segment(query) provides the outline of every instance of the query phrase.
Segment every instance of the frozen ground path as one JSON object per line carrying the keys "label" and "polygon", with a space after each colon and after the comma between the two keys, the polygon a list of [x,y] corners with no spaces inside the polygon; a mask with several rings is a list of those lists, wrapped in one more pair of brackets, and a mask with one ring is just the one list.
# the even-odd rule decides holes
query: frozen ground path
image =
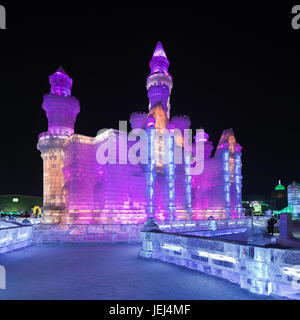
{"label": "frozen ground path", "polygon": [[253,294],[228,281],[182,267],[155,260],[150,260],[139,257],[140,245],[120,244],[101,244],[97,245],[80,245],[46,246],[42,247],[34,246],[10,252],[0,256],[0,264],[5,266],[7,274],[7,290],[0,290],[0,299],[138,299],[142,300],[169,299],[182,299],[186,300],[203,299],[275,299],[279,297],[267,297]]}

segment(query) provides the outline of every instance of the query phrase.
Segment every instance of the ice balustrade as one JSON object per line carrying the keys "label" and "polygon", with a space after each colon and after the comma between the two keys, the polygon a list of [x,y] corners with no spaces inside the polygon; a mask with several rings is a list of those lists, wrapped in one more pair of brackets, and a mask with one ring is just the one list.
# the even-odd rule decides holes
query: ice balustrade
{"label": "ice balustrade", "polygon": [[243,228],[241,227],[247,228],[251,227],[251,218],[244,218],[242,219],[223,219],[203,220],[199,220],[177,221],[159,221],[158,224],[161,230],[168,232],[173,230],[180,231],[214,230],[219,229],[224,229]]}
{"label": "ice balustrade", "polygon": [[[144,224],[91,224],[74,224],[50,225],[41,223],[39,224],[34,224],[34,243],[55,242],[124,242],[141,242],[140,231],[144,229]],[[233,222],[229,220],[222,221],[216,220],[216,226],[214,226],[214,221],[207,221],[203,220],[195,221],[161,221],[157,222],[160,228],[166,232],[175,232],[184,234],[195,232],[208,236],[224,234],[224,229],[227,233],[240,233],[250,228],[251,223],[251,219],[235,219]]]}
{"label": "ice balustrade", "polygon": [[33,229],[31,224],[27,225],[23,225],[18,223],[10,222],[6,222],[8,221],[4,220],[0,220],[0,254],[6,252],[20,248],[31,244],[33,236]]}
{"label": "ice balustrade", "polygon": [[295,299],[300,299],[300,250],[279,248],[274,246],[268,247],[248,245],[226,240],[211,238],[186,235],[176,233],[165,233],[159,230],[141,232],[143,244],[140,254],[142,257],[158,259],[167,262],[210,274],[230,281],[238,284],[243,288],[257,294],[268,295],[272,294]]}

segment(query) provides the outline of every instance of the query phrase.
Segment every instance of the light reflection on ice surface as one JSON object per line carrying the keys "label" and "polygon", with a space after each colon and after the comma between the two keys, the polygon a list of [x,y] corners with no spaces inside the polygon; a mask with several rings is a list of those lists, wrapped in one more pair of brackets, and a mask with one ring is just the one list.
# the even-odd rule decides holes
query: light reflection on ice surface
{"label": "light reflection on ice surface", "polygon": [[214,299],[280,299],[276,297],[268,297],[253,294],[228,281],[182,267],[155,260],[150,260],[139,257],[141,245],[137,244],[76,244],[72,245],[55,245],[33,246],[7,253],[0,256],[0,264],[6,267],[7,275],[7,290],[0,290],[0,299],[126,299],[143,299],[147,300],[164,299],[174,300],[179,299],[187,300]]}

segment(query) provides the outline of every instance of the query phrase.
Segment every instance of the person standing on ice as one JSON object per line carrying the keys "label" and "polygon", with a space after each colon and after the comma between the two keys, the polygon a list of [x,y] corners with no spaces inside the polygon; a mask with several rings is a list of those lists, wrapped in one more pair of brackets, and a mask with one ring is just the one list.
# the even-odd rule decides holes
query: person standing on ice
{"label": "person standing on ice", "polygon": [[274,226],[277,222],[277,220],[272,216],[268,221],[268,231],[269,235],[271,233],[273,237],[274,231]]}

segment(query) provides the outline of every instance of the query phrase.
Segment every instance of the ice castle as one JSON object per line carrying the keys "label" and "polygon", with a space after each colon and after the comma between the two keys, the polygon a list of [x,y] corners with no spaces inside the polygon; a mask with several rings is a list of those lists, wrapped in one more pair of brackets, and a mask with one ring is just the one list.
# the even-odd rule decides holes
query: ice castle
{"label": "ice castle", "polygon": [[[45,94],[42,107],[45,111],[48,119],[48,131],[39,134],[38,145],[43,161],[44,211],[43,219],[45,223],[78,224],[141,224],[151,215],[157,220],[198,220],[211,218],[218,219],[243,218],[241,195],[242,186],[241,165],[241,146],[237,143],[232,129],[224,130],[215,151],[207,133],[195,136],[193,141],[189,144],[179,135],[170,135],[169,144],[165,145],[156,133],[161,131],[168,132],[183,132],[190,128],[191,122],[187,116],[170,116],[170,97],[173,84],[172,78],[168,71],[169,63],[162,45],[159,41],[150,62],[150,73],[146,80],[149,102],[148,111],[144,113],[134,113],[129,117],[132,129],[145,131],[147,135],[147,163],[128,163],[127,158],[128,150],[133,144],[122,130],[111,129],[98,133],[96,137],[90,137],[74,133],[74,124],[80,110],[79,101],[71,95],[72,80],[62,67],[49,77],[51,88],[50,94]],[[116,143],[116,163],[99,163],[96,156],[99,148],[103,147],[112,136]],[[174,163],[174,148],[187,151],[181,164]],[[204,165],[202,174],[191,175],[192,161],[194,166]],[[197,143],[204,145],[202,154],[197,154]],[[165,156],[170,160],[166,163],[160,160]]]}

